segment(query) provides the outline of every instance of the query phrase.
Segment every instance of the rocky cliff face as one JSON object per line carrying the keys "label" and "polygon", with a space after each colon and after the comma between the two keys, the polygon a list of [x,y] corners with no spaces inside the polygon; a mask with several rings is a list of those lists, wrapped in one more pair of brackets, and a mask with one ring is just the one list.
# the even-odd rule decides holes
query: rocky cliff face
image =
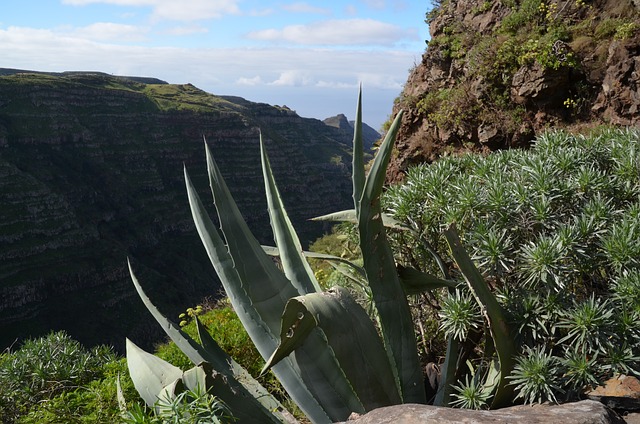
{"label": "rocky cliff face", "polygon": [[582,127],[596,123],[636,125],[640,122],[640,61],[640,2],[633,0],[441,0],[427,16],[431,37],[421,62],[411,71],[404,89],[394,108],[394,113],[403,108],[405,113],[397,144],[396,155],[389,168],[388,181],[400,181],[408,167],[456,151],[484,151],[528,145],[535,135],[550,127]]}
{"label": "rocky cliff face", "polygon": [[110,343],[122,347],[125,335],[147,344],[159,337],[155,325],[135,294],[125,266],[129,256],[150,296],[170,315],[175,315],[206,296],[216,296],[220,288],[193,226],[183,183],[183,164],[187,167],[205,202],[212,205],[204,160],[203,135],[207,140],[231,190],[253,231],[262,243],[273,244],[267,213],[259,157],[259,132],[263,137],[288,211],[305,244],[322,234],[323,227],[306,222],[311,217],[350,207],[350,139],[344,130],[326,125],[318,120],[302,118],[289,109],[254,103],[238,98],[212,96],[190,85],[149,84],[101,75],[73,74],[59,76],[27,74],[0,76],[0,327],[0,347],[6,347],[18,338],[39,335],[51,329],[65,329],[75,338],[87,344]]}
{"label": "rocky cliff face", "polygon": [[[363,147],[368,153],[372,153],[372,149],[375,143],[380,140],[381,134],[365,123],[362,123],[362,129]],[[327,118],[322,121],[327,125],[332,126],[343,130],[347,132],[352,132],[356,121],[349,121],[344,114],[340,114],[333,117]]]}

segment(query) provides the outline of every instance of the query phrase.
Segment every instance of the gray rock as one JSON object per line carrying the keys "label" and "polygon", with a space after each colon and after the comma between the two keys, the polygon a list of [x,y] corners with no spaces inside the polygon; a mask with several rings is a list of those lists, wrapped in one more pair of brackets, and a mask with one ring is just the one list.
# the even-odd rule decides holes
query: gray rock
{"label": "gray rock", "polygon": [[622,424],[626,422],[599,402],[588,400],[578,402],[556,405],[517,406],[491,411],[479,411],[438,407],[427,405],[407,404],[380,408],[345,423],[350,424],[457,424],[461,423],[472,424],[482,424],[486,423],[497,424],[531,424],[535,423],[590,424]]}

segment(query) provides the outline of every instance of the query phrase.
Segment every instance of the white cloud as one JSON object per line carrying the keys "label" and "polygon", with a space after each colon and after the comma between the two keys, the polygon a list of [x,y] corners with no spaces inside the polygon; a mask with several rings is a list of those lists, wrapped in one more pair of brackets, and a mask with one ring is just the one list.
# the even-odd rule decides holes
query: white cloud
{"label": "white cloud", "polygon": [[351,83],[331,81],[326,81],[322,80],[315,83],[316,87],[323,88],[328,88],[335,89],[333,88],[344,89],[348,88],[350,89],[354,88],[353,89],[357,88],[359,84],[357,83]]}
{"label": "white cloud", "polygon": [[252,9],[247,12],[248,17],[249,16],[256,17],[262,17],[271,15],[275,12],[274,9],[270,8],[266,8],[262,9]]}
{"label": "white cloud", "polygon": [[205,27],[198,25],[189,25],[187,26],[179,26],[170,28],[166,32],[171,35],[181,36],[202,33],[207,33],[209,30]]}
{"label": "white cloud", "polygon": [[219,18],[225,15],[241,13],[238,6],[239,0],[63,0],[64,4],[79,6],[100,3],[122,6],[141,7],[151,7],[153,10],[152,18],[162,20],[192,21]]}
{"label": "white cloud", "polygon": [[416,29],[404,29],[394,25],[370,19],[347,19],[345,20],[330,20],[317,22],[306,25],[295,25],[287,26],[282,29],[270,29],[251,32],[247,36],[252,39],[276,42],[286,42],[307,45],[372,45],[391,46],[408,39],[415,40],[418,36]]}
{"label": "white cloud", "polygon": [[367,72],[363,72],[358,74],[358,79],[364,86],[375,87],[383,87],[389,89],[394,89],[401,90],[404,82],[404,79],[401,83],[400,79],[392,75],[386,74]]}
{"label": "white cloud", "polygon": [[344,9],[345,14],[349,15],[350,16],[356,16],[358,12],[357,8],[353,5],[346,5]]}
{"label": "white cloud", "polygon": [[315,14],[330,15],[332,10],[325,8],[318,7],[302,2],[298,2],[296,3],[288,4],[281,7],[286,11],[296,13],[304,13]]}
{"label": "white cloud", "polygon": [[259,76],[255,76],[251,78],[244,77],[238,78],[235,82],[236,85],[245,86],[252,86],[261,85],[263,82],[261,77]]}
{"label": "white cloud", "polygon": [[149,31],[149,28],[115,23],[103,22],[99,22],[87,26],[73,29],[70,35],[80,38],[99,41],[125,41],[129,42],[146,40],[146,36]]}
{"label": "white cloud", "polygon": [[363,3],[369,7],[375,9],[381,10],[385,8],[385,0],[362,0]]}
{"label": "white cloud", "polygon": [[419,55],[403,51],[342,50],[299,48],[233,48],[187,48],[147,47],[82,39],[69,32],[63,33],[53,31],[19,27],[0,28],[0,55],[4,67],[55,72],[77,70],[101,71],[112,74],[156,77],[171,83],[191,83],[204,90],[216,94],[234,95],[271,104],[285,104],[304,116],[322,119],[340,113],[346,113],[354,109],[358,83],[363,82],[368,108],[377,108],[374,114],[365,115],[366,122],[375,127],[381,124],[390,112],[392,104],[407,76],[407,71]]}
{"label": "white cloud", "polygon": [[278,79],[268,84],[270,85],[279,86],[307,86],[313,84],[313,80],[308,71],[293,70],[290,70],[280,73]]}

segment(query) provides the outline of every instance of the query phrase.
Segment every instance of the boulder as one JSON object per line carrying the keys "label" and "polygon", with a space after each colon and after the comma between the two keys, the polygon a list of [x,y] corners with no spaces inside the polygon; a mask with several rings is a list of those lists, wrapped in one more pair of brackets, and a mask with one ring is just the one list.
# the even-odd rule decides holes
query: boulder
{"label": "boulder", "polygon": [[607,61],[607,67],[602,84],[602,89],[593,107],[593,111],[602,114],[611,124],[632,125],[639,123],[640,109],[640,56],[640,36],[627,40],[616,40],[611,43]]}
{"label": "boulder", "polygon": [[633,376],[623,375],[618,375],[606,381],[603,385],[596,388],[587,393],[587,398],[598,401],[604,404],[620,413],[633,411],[634,412],[640,411],[640,380]]}
{"label": "boulder", "polygon": [[556,405],[517,406],[491,411],[480,411],[439,407],[429,405],[407,404],[380,408],[346,422],[345,424],[451,424],[467,423],[481,424],[485,423],[498,424],[531,424],[535,423],[590,424],[623,424],[625,421],[598,401],[585,400],[578,402]]}
{"label": "boulder", "polygon": [[513,101],[518,104],[524,104],[535,105],[539,107],[549,106],[554,107],[560,107],[567,96],[567,89],[571,74],[571,69],[567,67],[561,67],[558,69],[547,68],[537,63],[531,65],[527,65],[522,67],[514,74],[511,87],[511,96]]}

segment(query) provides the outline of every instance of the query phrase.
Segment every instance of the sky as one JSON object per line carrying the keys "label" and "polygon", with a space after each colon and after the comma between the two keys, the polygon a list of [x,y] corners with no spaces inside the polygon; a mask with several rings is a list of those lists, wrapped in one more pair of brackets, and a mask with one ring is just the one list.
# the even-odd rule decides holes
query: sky
{"label": "sky", "polygon": [[111,74],[154,77],[176,84],[190,83],[212,94],[241,96],[248,100],[289,107],[304,117],[322,119],[342,113],[354,119],[359,84],[363,86],[363,121],[378,130],[391,113],[393,101],[401,92],[410,68],[420,61],[429,34],[424,19],[429,6],[428,2],[405,0],[328,0],[321,1],[199,0],[0,0],[0,67],[54,72],[69,71],[99,71]]}

